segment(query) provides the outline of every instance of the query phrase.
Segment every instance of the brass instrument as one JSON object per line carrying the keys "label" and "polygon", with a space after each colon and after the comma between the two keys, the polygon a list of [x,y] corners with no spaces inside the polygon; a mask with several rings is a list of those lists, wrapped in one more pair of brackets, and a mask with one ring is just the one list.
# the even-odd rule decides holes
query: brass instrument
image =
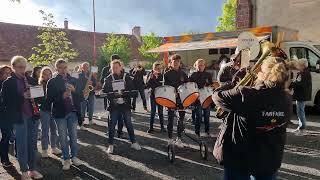
{"label": "brass instrument", "polygon": [[92,77],[92,73],[90,71],[90,74],[88,78],[87,82],[83,91],[83,95],[86,101],[88,99],[90,92],[94,90],[94,87],[88,83],[91,81]]}
{"label": "brass instrument", "polygon": [[[234,89],[240,86],[246,86],[256,78],[256,75],[260,69],[261,66],[264,60],[269,56],[271,48],[274,47],[274,44],[268,41],[265,40],[261,42],[261,45],[262,53],[260,57],[254,65],[246,74],[242,80],[234,87]],[[224,112],[219,106],[216,111],[216,117],[220,119],[225,118],[228,113]]]}

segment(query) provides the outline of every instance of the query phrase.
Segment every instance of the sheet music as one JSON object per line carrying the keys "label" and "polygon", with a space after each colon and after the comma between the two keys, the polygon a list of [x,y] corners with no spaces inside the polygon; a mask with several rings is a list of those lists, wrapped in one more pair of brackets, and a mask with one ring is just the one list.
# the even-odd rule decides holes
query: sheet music
{"label": "sheet music", "polygon": [[44,95],[44,91],[42,86],[33,86],[29,88],[31,89],[30,90],[31,98],[36,98],[45,96]]}
{"label": "sheet music", "polygon": [[250,50],[246,49],[244,50],[242,50],[241,53],[241,68],[244,68],[249,67],[250,63]]}
{"label": "sheet music", "polygon": [[125,89],[124,81],[115,81],[111,83],[113,84],[112,85],[113,91],[120,91]]}
{"label": "sheet music", "polygon": [[91,73],[98,73],[98,67],[96,66],[91,66]]}

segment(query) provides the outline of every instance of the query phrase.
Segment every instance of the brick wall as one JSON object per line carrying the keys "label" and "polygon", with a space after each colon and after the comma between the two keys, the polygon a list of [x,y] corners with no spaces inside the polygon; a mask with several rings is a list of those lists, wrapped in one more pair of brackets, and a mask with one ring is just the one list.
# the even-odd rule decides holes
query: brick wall
{"label": "brick wall", "polygon": [[252,27],[252,7],[251,0],[238,0],[237,2],[236,19],[236,25],[237,29],[249,28]]}

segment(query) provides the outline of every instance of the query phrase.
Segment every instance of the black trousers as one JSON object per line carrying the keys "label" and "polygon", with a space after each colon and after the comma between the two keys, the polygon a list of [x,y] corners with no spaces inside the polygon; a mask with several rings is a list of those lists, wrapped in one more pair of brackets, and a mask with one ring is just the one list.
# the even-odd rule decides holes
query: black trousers
{"label": "black trousers", "polygon": [[9,162],[9,158],[8,154],[9,150],[9,142],[11,135],[11,131],[12,127],[10,126],[3,126],[5,127],[1,127],[2,138],[0,142],[0,151],[1,163],[4,163]]}
{"label": "black trousers", "polygon": [[[183,110],[179,111],[178,110],[179,118],[178,116],[177,127],[177,134],[179,138],[182,136],[182,132],[184,131],[184,123],[183,123],[185,116],[185,111]],[[173,109],[168,109],[168,123],[167,127],[168,131],[168,136],[171,140],[172,136],[173,130],[173,125],[175,113],[175,110]]]}

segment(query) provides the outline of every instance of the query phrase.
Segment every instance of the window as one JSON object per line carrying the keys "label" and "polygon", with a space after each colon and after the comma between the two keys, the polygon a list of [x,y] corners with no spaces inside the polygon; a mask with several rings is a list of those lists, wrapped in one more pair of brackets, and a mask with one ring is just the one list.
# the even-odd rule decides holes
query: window
{"label": "window", "polygon": [[306,58],[308,60],[309,64],[310,70],[313,71],[316,69],[316,64],[319,59],[320,59],[318,55],[317,55],[311,50],[306,48],[300,47],[292,47],[294,48],[290,48],[290,58],[293,59],[297,59]]}
{"label": "window", "polygon": [[209,49],[209,55],[219,54],[218,53],[218,49]]}
{"label": "window", "polygon": [[233,49],[230,49],[230,55],[235,54],[236,49],[235,48],[231,48]]}
{"label": "window", "polygon": [[229,54],[230,50],[229,48],[221,48],[220,50],[220,54]]}

